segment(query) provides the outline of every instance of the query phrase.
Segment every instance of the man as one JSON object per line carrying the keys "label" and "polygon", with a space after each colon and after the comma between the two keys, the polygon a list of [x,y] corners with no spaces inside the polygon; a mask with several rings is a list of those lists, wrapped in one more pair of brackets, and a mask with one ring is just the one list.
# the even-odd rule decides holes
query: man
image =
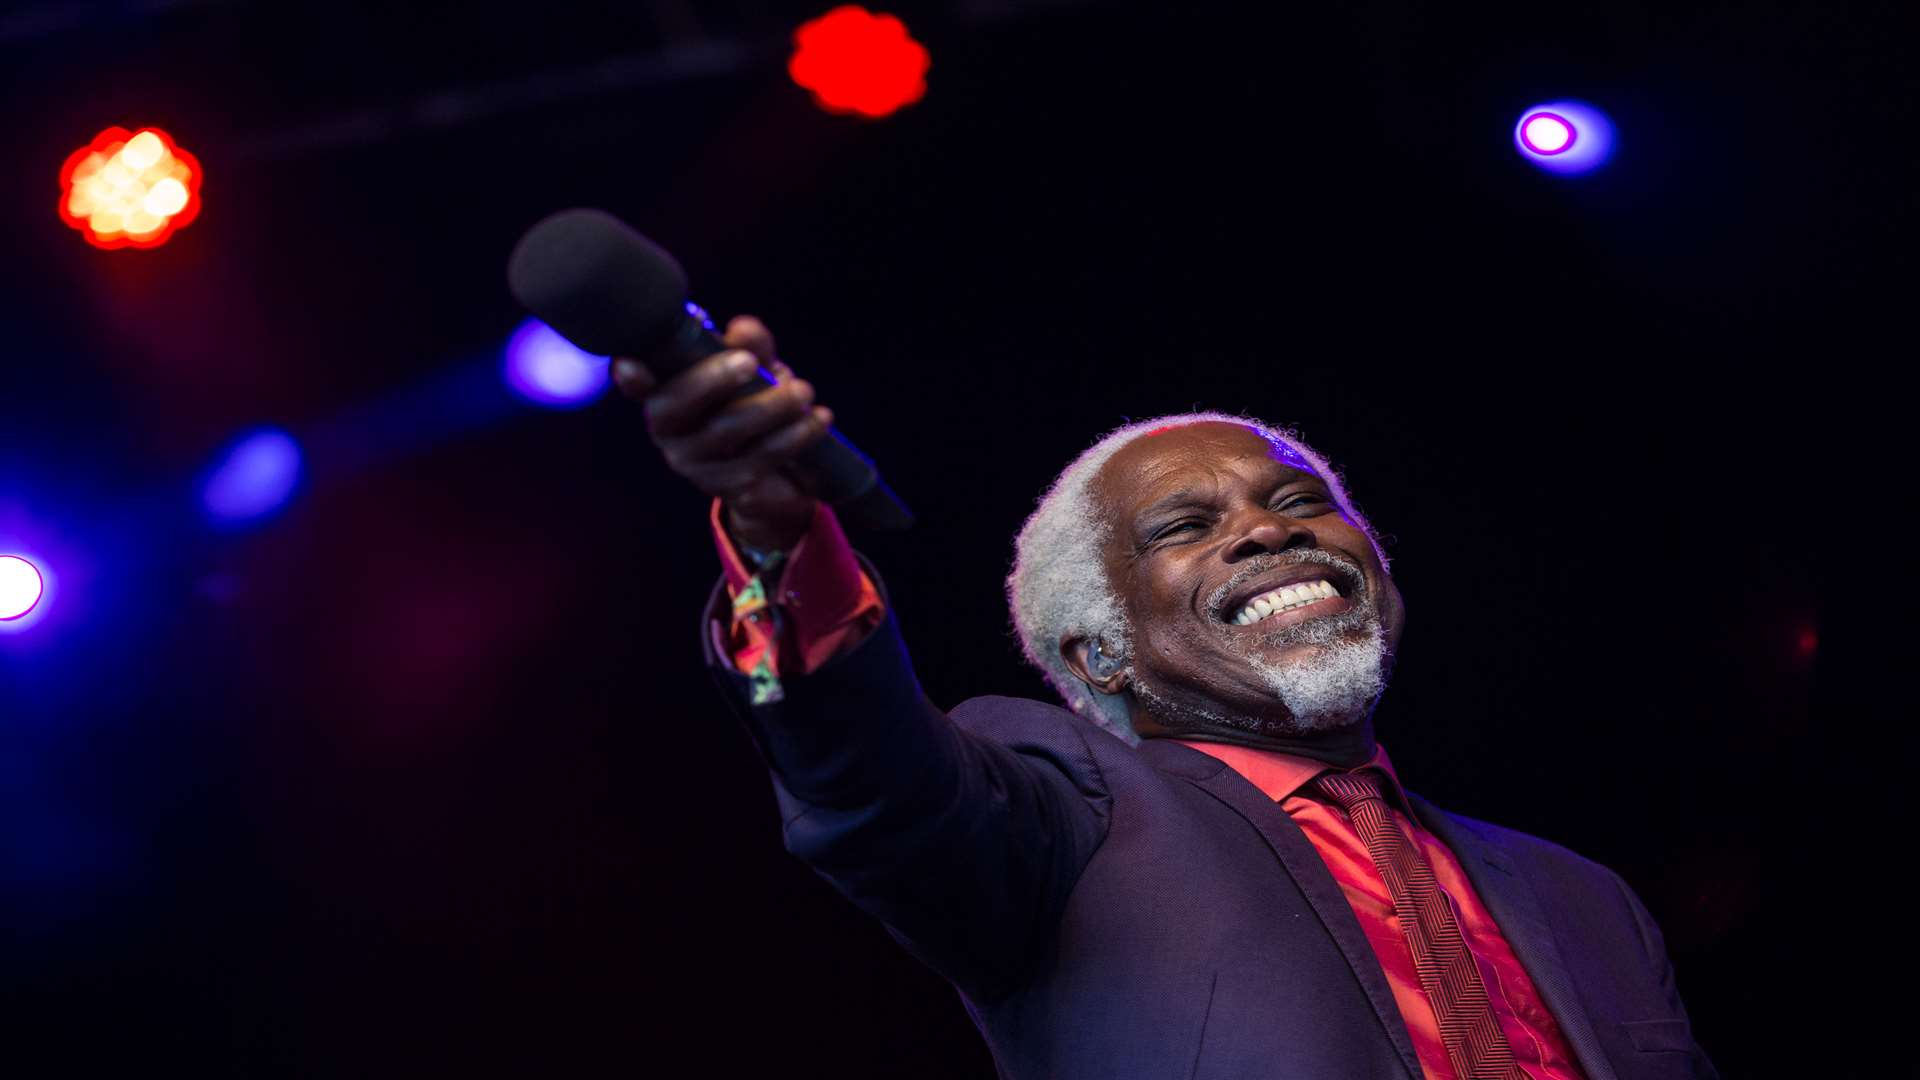
{"label": "man", "polygon": [[[1006,697],[973,698],[945,714],[921,693],[875,568],[850,551],[832,516],[782,466],[824,432],[832,417],[775,357],[771,335],[753,319],[734,320],[723,352],[659,386],[638,362],[617,360],[615,379],[644,404],[652,436],[672,466],[715,497],[711,521],[725,574],[701,623],[708,663],[772,770],[787,845],[957,988],[1006,1078],[1429,1077],[1619,1080],[1718,1076],[1692,1037],[1659,930],[1627,885],[1609,870],[1537,838],[1443,812],[1401,787],[1370,723],[1404,626],[1405,610],[1376,537],[1325,460],[1292,435],[1240,417],[1197,413],[1126,426],[1106,436],[1064,470],[1020,532],[1007,592],[1023,648],[1071,708]],[[778,385],[728,403],[761,363]]]}

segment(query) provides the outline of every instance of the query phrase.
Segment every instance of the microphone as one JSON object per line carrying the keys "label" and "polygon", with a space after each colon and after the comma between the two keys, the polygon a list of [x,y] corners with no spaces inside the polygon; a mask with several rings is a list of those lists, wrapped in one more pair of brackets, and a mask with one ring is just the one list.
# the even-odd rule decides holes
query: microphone
{"label": "microphone", "polygon": [[[639,357],[662,382],[707,356],[727,349],[702,311],[689,302],[686,272],[668,252],[605,210],[576,207],[551,214],[528,229],[514,248],[507,270],[510,291],[525,308],[588,353]],[[832,504],[844,521],[876,530],[904,530],[912,524],[912,513],[885,484],[872,461],[833,429],[794,459],[814,483],[815,494]],[[746,383],[733,397],[745,397],[775,383],[763,367],[757,380]]]}

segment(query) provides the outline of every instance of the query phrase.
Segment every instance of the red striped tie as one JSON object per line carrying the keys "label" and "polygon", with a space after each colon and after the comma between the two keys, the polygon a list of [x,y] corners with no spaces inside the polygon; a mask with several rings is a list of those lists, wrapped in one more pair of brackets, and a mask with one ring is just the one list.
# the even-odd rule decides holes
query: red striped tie
{"label": "red striped tie", "polygon": [[1419,977],[1434,1012],[1450,1062],[1458,1080],[1525,1080],[1494,1014],[1474,960],[1469,953],[1447,900],[1438,887],[1431,867],[1390,816],[1377,770],[1366,769],[1348,773],[1323,773],[1314,780],[1314,787],[1344,809],[1389,888],[1398,918],[1413,955]]}

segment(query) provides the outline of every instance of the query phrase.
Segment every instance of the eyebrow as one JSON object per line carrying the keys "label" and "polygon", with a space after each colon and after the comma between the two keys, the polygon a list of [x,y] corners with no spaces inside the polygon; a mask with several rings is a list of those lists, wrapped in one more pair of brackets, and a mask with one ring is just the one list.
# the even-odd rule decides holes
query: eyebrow
{"label": "eyebrow", "polygon": [[1211,490],[1188,488],[1182,488],[1164,496],[1138,511],[1134,516],[1136,523],[1173,508],[1191,503],[1198,503],[1211,496]]}
{"label": "eyebrow", "polygon": [[[1205,488],[1183,487],[1157,499],[1134,514],[1133,520],[1136,527],[1150,518],[1175,508],[1187,505],[1197,505],[1212,498],[1215,490],[1211,487]],[[1302,481],[1324,481],[1317,473],[1307,472],[1276,462],[1287,475],[1277,476],[1271,486],[1278,487]]]}

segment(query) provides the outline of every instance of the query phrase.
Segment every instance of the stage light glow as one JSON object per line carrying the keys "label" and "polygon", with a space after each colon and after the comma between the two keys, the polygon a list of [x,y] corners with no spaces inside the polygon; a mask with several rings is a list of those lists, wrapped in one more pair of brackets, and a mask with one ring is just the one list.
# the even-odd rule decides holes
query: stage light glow
{"label": "stage light glow", "polygon": [[1614,135],[1611,123],[1598,109],[1584,102],[1558,101],[1535,106],[1523,111],[1514,128],[1514,142],[1522,157],[1538,168],[1563,175],[1573,175],[1589,172],[1605,164],[1612,154]]}
{"label": "stage light glow", "polygon": [[35,565],[23,557],[11,555],[0,555],[0,621],[12,621],[24,617],[38,606],[45,593],[44,579]]}
{"label": "stage light glow", "polygon": [[795,83],[811,92],[816,104],[830,113],[859,115],[870,119],[881,118],[921,99],[926,92],[925,75],[930,65],[927,49],[911,38],[902,22],[894,16],[874,13],[856,5],[843,5],[801,25],[794,34],[795,50],[787,66]]}
{"label": "stage light glow", "polygon": [[550,408],[576,408],[595,401],[608,387],[610,358],[586,353],[541,321],[528,318],[511,336],[504,351],[504,377],[510,388],[525,399]]}
{"label": "stage light glow", "polygon": [[273,428],[262,428],[245,434],[233,442],[208,474],[201,489],[202,504],[210,518],[218,522],[243,523],[264,519],[290,502],[302,474],[302,455],[298,444],[289,433]]}
{"label": "stage light glow", "polygon": [[67,158],[60,175],[61,192],[59,210],[62,220],[95,246],[104,249],[157,247],[199,215],[202,168],[195,157],[175,145],[168,133],[154,127],[132,132],[120,127],[109,127]]}
{"label": "stage light glow", "polygon": [[[93,555],[84,548],[75,545],[63,526],[71,522],[55,523],[44,518],[15,493],[0,488],[0,668],[5,667],[7,655],[28,638],[36,639],[32,647],[45,646],[53,641],[41,628],[51,618],[70,622],[76,611],[70,589],[76,568],[82,581],[89,577]],[[5,704],[0,702],[0,722],[6,717]]]}
{"label": "stage light glow", "polygon": [[1555,155],[1570,149],[1576,137],[1575,129],[1563,118],[1551,113],[1541,112],[1528,117],[1522,124],[1522,140],[1530,150],[1543,155]]}

